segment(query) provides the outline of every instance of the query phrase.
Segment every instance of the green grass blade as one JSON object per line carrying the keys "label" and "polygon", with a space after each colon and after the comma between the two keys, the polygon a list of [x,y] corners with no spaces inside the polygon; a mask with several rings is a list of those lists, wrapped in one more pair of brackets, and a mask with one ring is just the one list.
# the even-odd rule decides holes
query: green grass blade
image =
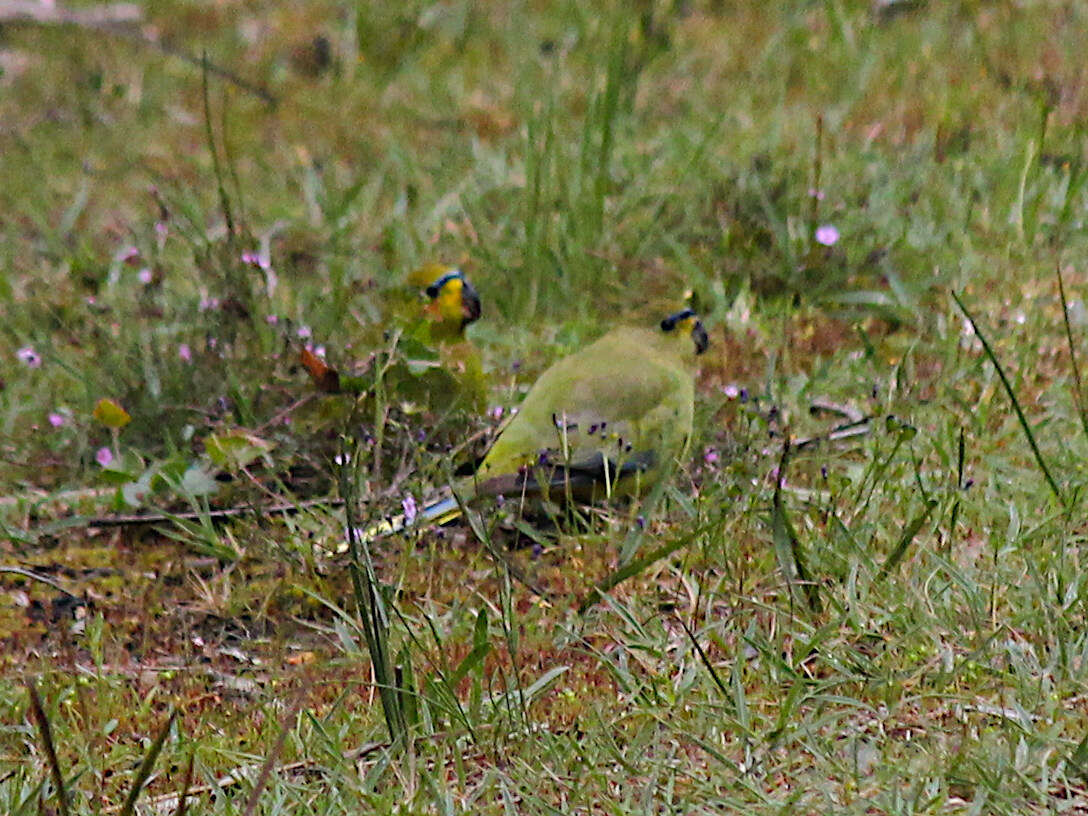
{"label": "green grass blade", "polygon": [[192,785],[194,769],[195,755],[195,751],[190,751],[181,790],[179,794],[178,804],[173,816],[185,816],[190,792]]}
{"label": "green grass blade", "polygon": [[164,746],[178,713],[175,708],[170,714],[166,722],[156,736],[146,753],[137,772],[125,801],[120,811],[120,816],[132,816],[139,796],[151,774],[156,761]]}
{"label": "green grass blade", "polygon": [[788,441],[783,449],[777,473],[772,512],[772,536],[779,561],[792,589],[799,582],[811,612],[818,614],[822,612],[822,605],[817,584],[813,581],[808,567],[803,545],[788,517],[782,495],[782,490],[785,479],[785,470],[789,455],[789,446]]}
{"label": "green grass blade", "polygon": [[911,543],[938,504],[936,500],[931,499],[926,501],[924,509],[910,521],[896,545],[878,574],[876,579],[877,583],[883,581],[888,575],[901,561],[905,555]]}
{"label": "green grass blade", "polygon": [[657,561],[670,555],[689,542],[687,538],[680,538],[652,550],[644,556],[634,560],[609,575],[592,589],[587,597],[579,606],[579,614],[583,614],[599,602],[607,592],[626,580],[638,574]]}
{"label": "green grass blade", "polygon": [[31,709],[48,762],[56,790],[56,796],[61,816],[69,816],[67,791],[52,737],[51,727],[40,697],[35,685],[32,680],[27,680],[26,685],[30,700]]}
{"label": "green grass blade", "polygon": [[1074,381],[1073,398],[1085,437],[1088,438],[1088,412],[1085,407],[1082,380],[1076,353],[1076,345],[1073,338],[1067,299],[1060,263],[1055,266],[1063,315],[1063,320],[1070,357],[1071,367]]}
{"label": "green grass blade", "polygon": [[1055,496],[1062,505],[1067,505],[1062,492],[1051,473],[1037,443],[1033,432],[1008,378],[1000,364],[994,351],[989,342],[981,331],[975,319],[956,292],[952,290],[951,295],[963,313],[970,323],[975,333],[979,338],[987,355],[994,367],[1013,406],[1015,412],[1039,467],[1048,485]]}
{"label": "green grass blade", "polygon": [[714,683],[722,694],[722,698],[728,700],[732,699],[732,695],[710,660],[709,657],[698,641],[694,633],[681,616],[676,615],[675,618],[681,626],[696,652],[700,661],[708,671]]}

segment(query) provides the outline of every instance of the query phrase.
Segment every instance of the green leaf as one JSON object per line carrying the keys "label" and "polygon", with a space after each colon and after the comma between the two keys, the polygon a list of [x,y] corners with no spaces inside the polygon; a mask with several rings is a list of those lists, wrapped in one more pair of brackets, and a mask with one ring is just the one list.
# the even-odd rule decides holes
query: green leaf
{"label": "green leaf", "polygon": [[214,494],[219,488],[219,483],[209,474],[196,464],[186,470],[179,484],[179,490],[187,495],[196,497]]}
{"label": "green leaf", "polygon": [[488,622],[485,608],[481,609],[478,614],[474,629],[474,644],[473,648],[460,663],[453,672],[450,678],[450,684],[456,684],[471,671],[482,664],[490,650],[490,644],[487,637]]}
{"label": "green leaf", "polygon": [[93,418],[109,428],[117,430],[121,429],[131,421],[131,417],[119,403],[112,399],[104,398],[97,402],[92,414]]}
{"label": "green leaf", "polygon": [[235,430],[209,436],[204,441],[205,450],[212,462],[220,467],[231,469],[240,469],[246,467],[257,459],[265,456],[274,448],[273,444],[244,430]]}
{"label": "green leaf", "polygon": [[[140,456],[133,451],[126,451],[123,455],[114,459],[100,471],[99,476],[101,480],[107,484],[120,486],[139,480],[146,466]],[[150,482],[147,487],[150,489]]]}

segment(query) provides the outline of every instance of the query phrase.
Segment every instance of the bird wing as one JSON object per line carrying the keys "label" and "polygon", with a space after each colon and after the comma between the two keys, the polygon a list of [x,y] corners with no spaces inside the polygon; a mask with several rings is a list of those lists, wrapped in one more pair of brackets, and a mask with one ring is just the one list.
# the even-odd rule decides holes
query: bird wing
{"label": "bird wing", "polygon": [[643,333],[635,331],[614,332],[582,351],[560,361],[542,375],[524,401],[516,418],[509,424],[483,462],[477,477],[484,483],[479,492],[509,492],[510,477],[522,474],[521,485],[525,485],[525,466],[552,468],[548,481],[608,482],[638,473],[648,473],[660,464],[662,456],[678,453],[691,430],[693,388],[690,375],[675,361],[656,352]]}

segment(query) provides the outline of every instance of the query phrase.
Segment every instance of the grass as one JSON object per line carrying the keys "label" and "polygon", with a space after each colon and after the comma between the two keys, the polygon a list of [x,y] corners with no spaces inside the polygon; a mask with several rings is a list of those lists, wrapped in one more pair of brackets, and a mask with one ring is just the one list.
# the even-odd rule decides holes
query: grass
{"label": "grass", "polygon": [[[1082,382],[1086,216],[1082,47],[1088,7],[1033,4],[618,4],[330,3],[207,4],[176,0],[145,5],[138,34],[9,20],[0,32],[0,607],[0,809],[9,814],[182,812],[231,813],[1021,813],[1084,812],[1088,805],[1083,497],[1087,481]],[[412,329],[416,305],[406,272],[436,259],[460,264],[481,292],[485,317],[469,331],[488,377],[487,406],[510,409],[545,366],[615,323],[648,321],[692,294],[714,341],[699,373],[696,439],[668,486],[641,507],[591,508],[560,533],[524,525],[516,548],[493,506],[474,511],[464,524],[363,544],[344,530],[424,499],[485,448],[498,420],[446,399],[451,383],[419,363],[441,355]],[[318,396],[297,359],[302,343],[325,346],[330,364],[361,377],[367,397]],[[828,402],[869,418],[867,435],[800,446],[846,420],[811,407]],[[132,421],[112,429],[92,416],[102,398],[122,404]],[[154,525],[105,526],[96,518],[162,509]],[[821,225],[839,232],[830,247],[814,239]]]}

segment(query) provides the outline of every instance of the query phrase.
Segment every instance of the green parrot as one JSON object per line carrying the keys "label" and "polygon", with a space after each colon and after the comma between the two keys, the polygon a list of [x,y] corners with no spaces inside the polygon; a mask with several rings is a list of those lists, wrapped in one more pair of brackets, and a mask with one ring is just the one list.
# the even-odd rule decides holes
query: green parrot
{"label": "green parrot", "polygon": [[439,266],[440,275],[429,284],[424,291],[428,301],[423,308],[423,322],[407,332],[405,338],[417,341],[432,352],[438,352],[438,369],[432,372],[433,376],[420,383],[426,396],[424,403],[449,405],[459,402],[470,410],[482,411],[486,405],[487,383],[479,350],[465,335],[465,328],[480,318],[482,311],[480,298],[474,288],[458,269]]}
{"label": "green parrot", "polygon": [[[476,291],[458,269],[440,264],[429,264],[412,273],[410,280],[419,279],[422,274],[435,274],[424,290],[427,300],[421,309],[417,306],[418,317],[402,331],[402,348],[419,374],[402,376],[406,397],[425,397],[433,391],[443,391],[444,402],[464,392],[473,408],[482,408],[485,386],[482,366],[478,351],[465,337],[465,328],[479,318],[482,312],[480,299]],[[371,385],[371,379],[366,376],[342,375],[304,347],[301,352],[301,360],[319,390],[331,393],[362,393]]]}
{"label": "green parrot", "polygon": [[[557,362],[540,376],[509,423],[505,426],[473,475],[454,485],[454,493],[464,501],[487,496],[588,501],[619,496],[637,496],[653,485],[672,460],[684,457],[693,427],[695,357],[707,349],[708,335],[694,311],[688,309],[663,319],[655,329],[630,327],[615,329],[585,348]],[[453,497],[428,505],[412,519],[400,517],[374,525],[364,534],[369,538],[398,531],[410,525],[443,523],[461,514],[457,499]]]}

